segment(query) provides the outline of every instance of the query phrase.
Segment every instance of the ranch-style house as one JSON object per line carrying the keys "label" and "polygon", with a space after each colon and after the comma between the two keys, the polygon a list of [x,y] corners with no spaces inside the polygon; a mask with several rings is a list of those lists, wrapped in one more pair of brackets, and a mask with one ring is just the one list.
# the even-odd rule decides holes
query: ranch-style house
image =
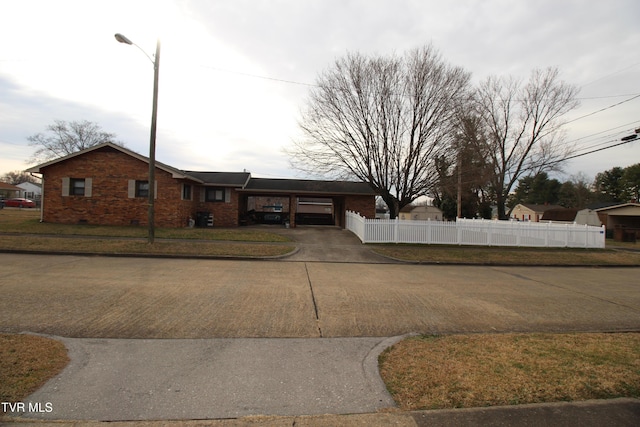
{"label": "ranch-style house", "polygon": [[[155,224],[161,227],[206,226],[233,227],[254,223],[282,223],[294,227],[298,224],[324,224],[344,227],[346,210],[355,211],[368,218],[375,218],[375,193],[366,182],[252,178],[250,172],[202,172],[181,170],[156,161],[155,180]],[[149,183],[148,178],[149,158],[112,143],[105,143],[29,168],[27,172],[42,174],[42,221],[55,223],[117,225],[145,225],[147,221]]]}

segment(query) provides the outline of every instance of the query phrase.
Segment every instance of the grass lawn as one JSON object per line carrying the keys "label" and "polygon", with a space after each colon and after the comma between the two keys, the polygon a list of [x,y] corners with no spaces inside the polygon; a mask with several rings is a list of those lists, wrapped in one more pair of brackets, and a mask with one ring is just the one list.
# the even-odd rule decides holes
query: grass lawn
{"label": "grass lawn", "polygon": [[413,337],[400,342],[383,352],[379,358],[380,372],[388,388],[401,410],[415,410],[476,407],[626,397],[640,398],[640,333],[601,334],[584,333],[580,334],[492,334]]}
{"label": "grass lawn", "polygon": [[[24,234],[33,234],[63,236],[121,237],[126,238],[146,238],[148,231],[147,226],[117,226],[83,225],[39,223],[40,211],[33,209],[19,209],[5,208],[0,211],[0,232]],[[240,228],[156,228],[155,234],[156,238],[165,239],[210,240],[256,242],[289,242],[287,237],[263,230]]]}
{"label": "grass lawn", "polygon": [[508,247],[510,248],[463,246],[435,245],[372,245],[372,249],[379,254],[397,259],[413,262],[434,263],[458,263],[484,265],[498,264],[503,265],[586,265],[617,265],[640,266],[640,252],[611,249],[543,248]]}
{"label": "grass lawn", "polygon": [[123,254],[151,254],[193,256],[267,257],[284,255],[294,250],[294,246],[285,244],[290,241],[287,237],[264,230],[239,228],[235,229],[215,228],[156,228],[156,241],[152,246],[146,243],[147,227],[135,227],[53,224],[39,222],[39,211],[32,209],[2,209],[0,213],[0,232],[7,233],[0,240],[0,250],[45,251],[84,253]]}
{"label": "grass lawn", "polygon": [[[156,228],[156,242],[153,246],[144,243],[147,233],[146,227],[54,224],[39,222],[40,212],[34,209],[7,209],[0,210],[0,233],[5,233],[0,240],[0,250],[15,250],[100,253],[111,254],[152,254],[194,256],[266,257],[283,255],[295,250],[287,237],[265,229],[251,228]],[[603,265],[640,266],[640,252],[610,249],[536,248],[512,248],[436,245],[376,244],[368,247],[382,255],[410,262],[491,265]],[[627,249],[637,248],[635,243],[606,242]]]}
{"label": "grass lawn", "polygon": [[0,402],[19,402],[35,391],[49,379],[61,372],[69,361],[66,349],[62,343],[48,338],[31,335],[0,334]]}

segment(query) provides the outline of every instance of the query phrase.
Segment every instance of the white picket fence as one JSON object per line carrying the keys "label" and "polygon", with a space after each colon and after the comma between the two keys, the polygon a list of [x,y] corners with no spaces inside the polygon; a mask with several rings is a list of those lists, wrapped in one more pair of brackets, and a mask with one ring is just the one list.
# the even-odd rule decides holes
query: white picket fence
{"label": "white picket fence", "polygon": [[549,247],[605,248],[605,226],[598,227],[568,223],[568,224],[459,219],[455,222],[367,219],[354,212],[346,211],[346,228],[356,234],[363,243],[406,243],[496,246]]}

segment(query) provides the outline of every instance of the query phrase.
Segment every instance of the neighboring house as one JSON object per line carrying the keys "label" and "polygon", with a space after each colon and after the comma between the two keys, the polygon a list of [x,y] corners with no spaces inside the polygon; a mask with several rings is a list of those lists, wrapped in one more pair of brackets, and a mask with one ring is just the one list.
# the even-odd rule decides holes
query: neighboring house
{"label": "neighboring house", "polygon": [[415,206],[409,205],[400,210],[399,217],[400,220],[430,220],[441,221],[443,217],[442,211],[438,208],[434,206]]}
{"label": "neighboring house", "polygon": [[553,209],[562,209],[562,207],[557,205],[547,205],[525,204],[518,204],[510,211],[510,218],[520,221],[524,221],[539,222],[546,211]]}
{"label": "neighboring house", "polygon": [[5,198],[11,198],[20,197],[20,188],[11,184],[6,183],[4,182],[0,182],[0,197]]}
{"label": "neighboring house", "polygon": [[616,229],[620,233],[622,229],[626,233],[635,234],[636,238],[640,238],[640,203],[632,202],[628,203],[617,203],[592,209],[598,214],[601,222],[606,226],[608,237],[616,237]]}
{"label": "neighboring house", "polygon": [[42,190],[42,185],[29,182],[24,182],[17,185],[21,190],[20,193],[20,197],[33,200],[39,200],[41,196]]}
{"label": "neighboring house", "polygon": [[[180,170],[156,161],[155,184],[155,225],[166,227],[183,227],[194,221],[201,225],[232,227],[247,223],[253,218],[259,221],[265,216],[251,216],[258,210],[280,214],[280,218],[268,217],[274,222],[290,221],[291,226],[295,226],[300,206],[309,198],[332,209],[328,214],[332,224],[344,227],[346,210],[353,210],[369,218],[375,217],[375,193],[367,183],[361,182],[252,178],[249,172],[201,172]],[[31,168],[27,172],[42,174],[42,221],[57,223],[79,223],[113,225],[143,225],[147,223],[148,200],[148,158],[112,143],[104,143]],[[330,222],[324,214],[322,223]],[[265,203],[268,198],[274,201]]]}

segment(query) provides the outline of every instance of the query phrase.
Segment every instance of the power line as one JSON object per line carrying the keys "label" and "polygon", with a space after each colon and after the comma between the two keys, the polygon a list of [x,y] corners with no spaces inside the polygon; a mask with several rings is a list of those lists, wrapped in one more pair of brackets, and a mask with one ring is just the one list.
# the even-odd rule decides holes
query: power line
{"label": "power line", "polygon": [[203,68],[206,68],[218,71],[250,77],[273,81],[285,83],[305,86],[312,87],[318,87],[318,85],[307,83],[290,80],[258,75],[249,73],[232,70],[225,69],[221,68],[208,66],[204,65],[199,65]]}
{"label": "power line", "polygon": [[596,114],[602,112],[633,100],[640,97],[640,94],[638,94],[634,96],[618,103],[614,104],[593,112],[576,118],[568,121],[564,123],[565,125],[576,121]]}
{"label": "power line", "polygon": [[[567,157],[563,159],[553,162],[549,163],[551,164],[556,163],[563,161],[568,160],[586,155],[601,151],[612,148],[632,142],[636,141],[636,139],[631,139],[633,140],[622,141],[610,146],[597,149]],[[608,142],[612,142],[614,141],[610,141]]]}
{"label": "power line", "polygon": [[634,94],[630,94],[612,95],[605,96],[587,97],[578,97],[575,99],[582,100],[586,100],[603,99],[616,98],[630,96],[640,95],[635,93]]}
{"label": "power line", "polygon": [[629,66],[606,75],[596,79],[590,82],[581,85],[581,87],[584,87],[617,74],[640,65],[640,61]]}

